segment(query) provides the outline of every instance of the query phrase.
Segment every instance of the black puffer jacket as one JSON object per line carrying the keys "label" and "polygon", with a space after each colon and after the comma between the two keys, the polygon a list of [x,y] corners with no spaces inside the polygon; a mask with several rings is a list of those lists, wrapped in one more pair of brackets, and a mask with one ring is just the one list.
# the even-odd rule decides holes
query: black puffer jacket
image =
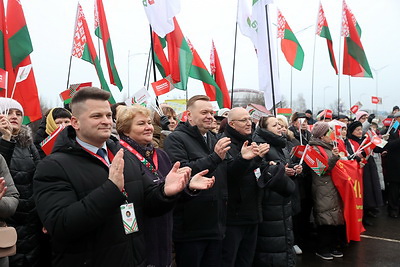
{"label": "black puffer jacket", "polygon": [[[172,162],[180,161],[181,166],[188,166],[192,168],[192,175],[206,169],[210,170],[206,177],[216,176],[215,183],[213,187],[207,190],[203,190],[200,194],[194,197],[182,197],[180,198],[174,211],[174,220],[173,237],[174,241],[218,240],[222,240],[224,236],[226,228],[227,204],[228,197],[227,180],[228,169],[226,164],[233,159],[222,160],[214,151],[214,147],[217,142],[215,134],[210,131],[206,134],[208,138],[206,143],[197,126],[192,126],[187,122],[183,124],[179,124],[175,131],[168,135],[164,143],[164,147]],[[246,169],[248,161],[238,157],[229,172],[236,172],[240,173]]]}
{"label": "black puffer jacket", "polygon": [[18,207],[16,212],[12,217],[7,220],[7,224],[14,226],[17,230],[18,237],[17,246],[17,254],[9,258],[11,266],[38,266],[39,257],[40,253],[39,238],[41,234],[41,224],[37,214],[32,191],[33,176],[40,158],[35,146],[33,144],[32,137],[32,133],[29,127],[21,125],[21,129],[17,136],[12,137],[11,142],[0,138],[0,152],[6,160],[15,185],[20,195]]}
{"label": "black puffer jacket", "polygon": [[[228,190],[229,194],[228,203],[227,225],[238,225],[257,224],[260,220],[260,218],[257,206],[258,200],[258,191],[257,180],[253,170],[258,168],[261,163],[262,158],[256,157],[249,164],[245,173],[242,175],[235,173],[231,174],[228,178]],[[251,135],[246,136],[239,133],[227,124],[223,136],[229,137],[231,140],[230,149],[228,152],[233,159],[239,156],[244,142],[248,140],[250,145],[251,141]]]}
{"label": "black puffer jacket", "polygon": [[[139,231],[126,235],[121,216],[120,207],[125,201],[125,197],[114,183],[109,180],[109,168],[98,159],[87,152],[76,142],[74,129],[70,126],[63,130],[57,139],[52,154],[43,159],[39,164],[34,179],[34,194],[39,215],[52,238],[53,258],[53,266],[124,266],[128,267],[139,266],[146,266],[144,232],[145,225],[143,219],[144,213],[155,216],[163,214],[171,210],[177,198],[166,198],[163,194],[163,183],[155,185],[149,177],[144,177],[144,171],[133,154],[124,149],[124,187],[127,193],[129,203],[133,203]],[[121,147],[118,141],[109,139],[106,146],[114,155]]]}
{"label": "black puffer jacket", "polygon": [[270,143],[270,150],[264,157],[265,162],[274,161],[283,166],[283,172],[279,175],[275,176],[271,179],[268,175],[269,164],[264,164],[259,182],[260,187],[264,189],[260,197],[260,207],[262,215],[262,221],[259,226],[256,252],[254,262],[255,266],[295,266],[296,262],[296,255],[293,248],[294,240],[292,218],[292,205],[291,200],[292,196],[295,191],[295,183],[284,172],[284,165],[288,162],[283,151],[286,145],[286,138],[274,134],[262,128],[258,127],[254,133],[253,140],[258,143]]}

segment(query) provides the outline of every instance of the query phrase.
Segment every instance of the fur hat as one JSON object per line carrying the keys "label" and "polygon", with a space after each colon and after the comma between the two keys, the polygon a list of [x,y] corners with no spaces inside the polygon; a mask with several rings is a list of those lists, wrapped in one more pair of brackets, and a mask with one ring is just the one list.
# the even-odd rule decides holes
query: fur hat
{"label": "fur hat", "polygon": [[24,111],[20,103],[15,100],[11,98],[8,98],[0,97],[0,111],[1,113],[5,113],[8,110],[12,109],[16,109],[22,112],[22,116],[24,116]]}
{"label": "fur hat", "polygon": [[329,123],[320,121],[314,124],[314,125],[311,133],[313,137],[318,138],[323,137],[329,130]]}

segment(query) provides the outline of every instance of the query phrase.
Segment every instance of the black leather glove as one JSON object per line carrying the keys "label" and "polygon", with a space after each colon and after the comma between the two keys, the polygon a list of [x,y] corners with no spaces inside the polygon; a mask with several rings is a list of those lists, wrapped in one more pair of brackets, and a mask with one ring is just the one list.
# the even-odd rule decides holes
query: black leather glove
{"label": "black leather glove", "polygon": [[368,121],[370,124],[375,117],[375,114],[370,114],[368,118]]}
{"label": "black leather glove", "polygon": [[163,115],[162,117],[161,115],[160,122],[162,130],[169,130],[169,129],[168,125],[170,124],[169,120],[167,116]]}

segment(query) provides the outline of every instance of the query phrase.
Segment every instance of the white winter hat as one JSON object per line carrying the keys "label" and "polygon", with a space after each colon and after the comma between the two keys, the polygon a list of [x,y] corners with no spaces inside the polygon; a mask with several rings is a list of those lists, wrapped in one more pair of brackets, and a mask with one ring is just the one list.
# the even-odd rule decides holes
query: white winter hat
{"label": "white winter hat", "polygon": [[8,98],[0,97],[0,113],[4,114],[7,111],[11,109],[16,109],[22,112],[22,116],[24,113],[24,111],[20,103],[15,100],[11,98]]}

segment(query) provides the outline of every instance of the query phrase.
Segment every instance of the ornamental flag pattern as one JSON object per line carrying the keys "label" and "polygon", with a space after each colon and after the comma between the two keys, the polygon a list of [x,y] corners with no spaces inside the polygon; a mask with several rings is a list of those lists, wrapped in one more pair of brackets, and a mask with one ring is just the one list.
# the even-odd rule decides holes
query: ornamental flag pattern
{"label": "ornamental flag pattern", "polygon": [[72,52],[72,56],[74,56],[78,58],[82,58],[84,49],[86,42],[86,37],[83,25],[83,21],[85,18],[81,7],[79,3],[78,5],[78,9],[77,20],[75,30],[73,47]]}

